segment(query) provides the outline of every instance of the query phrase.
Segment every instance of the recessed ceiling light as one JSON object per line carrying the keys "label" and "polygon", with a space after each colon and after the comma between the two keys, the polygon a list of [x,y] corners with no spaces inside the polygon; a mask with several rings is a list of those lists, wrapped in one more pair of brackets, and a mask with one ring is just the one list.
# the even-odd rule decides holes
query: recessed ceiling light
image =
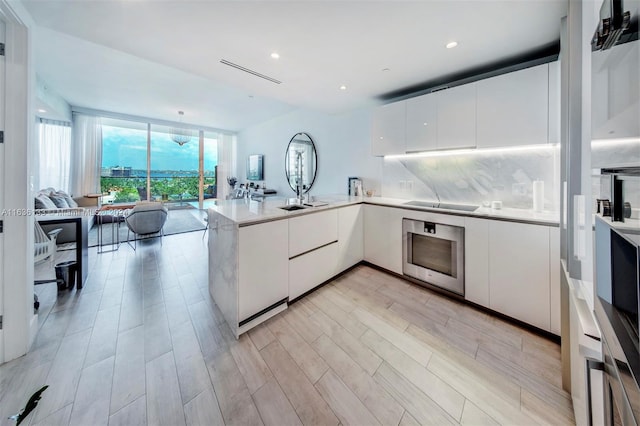
{"label": "recessed ceiling light", "polygon": [[48,112],[44,109],[41,108],[37,110],[39,111],[37,112],[41,113],[45,113]]}
{"label": "recessed ceiling light", "polygon": [[390,71],[390,68],[386,68],[382,69],[383,72],[387,72]]}
{"label": "recessed ceiling light", "polygon": [[276,52],[271,53],[271,58],[275,59],[279,59],[280,55]]}
{"label": "recessed ceiling light", "polygon": [[347,89],[346,85],[341,85],[340,88],[340,90],[345,90]]}
{"label": "recessed ceiling light", "polygon": [[453,42],[450,42],[446,44],[446,48],[449,49],[456,47],[459,44],[455,41],[451,41]]}

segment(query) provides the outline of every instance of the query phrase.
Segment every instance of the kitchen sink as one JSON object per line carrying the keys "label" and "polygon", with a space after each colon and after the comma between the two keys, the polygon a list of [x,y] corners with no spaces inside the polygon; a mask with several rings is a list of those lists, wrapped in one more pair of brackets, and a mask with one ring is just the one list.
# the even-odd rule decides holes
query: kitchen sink
{"label": "kitchen sink", "polygon": [[300,205],[294,204],[293,205],[289,205],[278,207],[279,208],[288,211],[292,211],[299,210],[307,208],[305,207]]}

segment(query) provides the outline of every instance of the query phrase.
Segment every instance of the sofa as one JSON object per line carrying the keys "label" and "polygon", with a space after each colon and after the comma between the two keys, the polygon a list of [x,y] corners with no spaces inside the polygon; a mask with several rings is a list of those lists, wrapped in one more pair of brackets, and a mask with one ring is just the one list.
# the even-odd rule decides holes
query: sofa
{"label": "sofa", "polygon": [[[78,197],[72,197],[63,191],[52,188],[47,188],[36,192],[34,202],[35,214],[40,215],[46,215],[83,216],[87,218],[89,230],[93,225],[96,211],[98,208],[98,198]],[[60,243],[75,242],[75,227],[71,224],[54,225],[59,228],[63,228],[63,231],[58,235],[57,242]],[[48,231],[46,227],[43,223],[43,230]]]}

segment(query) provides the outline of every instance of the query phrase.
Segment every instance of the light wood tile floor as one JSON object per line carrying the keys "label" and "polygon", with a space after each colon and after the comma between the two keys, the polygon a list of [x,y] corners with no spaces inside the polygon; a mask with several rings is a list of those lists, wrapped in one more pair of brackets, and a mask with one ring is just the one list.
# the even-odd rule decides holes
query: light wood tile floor
{"label": "light wood tile floor", "polygon": [[6,416],[16,413],[29,395],[44,384],[50,385],[36,411],[27,418],[30,425],[212,425],[221,424],[254,425],[344,425],[486,424],[525,425],[574,423],[570,396],[560,389],[560,346],[520,327],[367,266],[359,266],[296,303],[286,311],[235,340],[207,290],[207,243],[198,232],[165,237],[162,247],[158,240],[139,243],[137,253],[124,244],[118,252],[101,254],[89,251],[90,272],[84,289],[57,295],[55,284],[37,286],[41,301],[39,333],[30,354],[0,366],[0,425],[13,424]]}

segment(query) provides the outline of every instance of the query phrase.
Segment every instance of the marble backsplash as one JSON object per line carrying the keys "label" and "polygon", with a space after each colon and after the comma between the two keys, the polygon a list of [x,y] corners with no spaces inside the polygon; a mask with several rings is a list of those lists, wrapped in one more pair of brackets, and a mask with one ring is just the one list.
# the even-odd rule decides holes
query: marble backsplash
{"label": "marble backsplash", "polygon": [[[533,207],[533,180],[544,180],[544,209],[548,211],[558,211],[560,207],[560,150],[558,146],[542,146],[519,150],[504,150],[476,151],[421,157],[384,158],[383,163],[382,195],[395,198],[475,204],[497,200],[502,201],[504,207],[529,209]],[[607,167],[640,166],[640,139],[593,143],[591,157],[593,170]],[[593,198],[608,198],[602,192],[599,177],[594,176],[594,185]],[[628,199],[639,202],[637,194],[631,194]]]}
{"label": "marble backsplash", "polygon": [[509,150],[501,151],[452,153],[445,156],[389,158],[384,158],[382,195],[397,198],[473,204],[479,205],[496,200],[502,201],[504,207],[529,209],[533,208],[533,180],[544,180],[544,210],[549,211],[559,211],[559,167],[560,152],[558,147],[545,146],[523,150]]}

